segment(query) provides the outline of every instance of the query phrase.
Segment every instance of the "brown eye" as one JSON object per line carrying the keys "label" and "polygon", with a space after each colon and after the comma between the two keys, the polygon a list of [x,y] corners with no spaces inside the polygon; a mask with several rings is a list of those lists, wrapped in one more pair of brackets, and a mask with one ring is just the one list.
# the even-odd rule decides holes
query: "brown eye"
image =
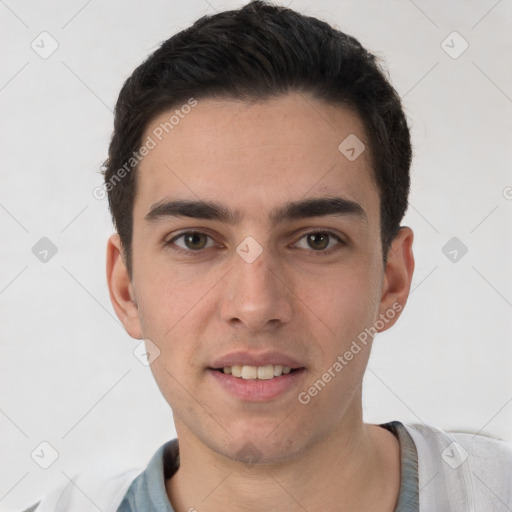
{"label": "brown eye", "polygon": [[[200,232],[186,232],[172,239],[170,243],[177,245],[180,249],[192,251],[198,251],[202,249],[212,247],[213,245],[213,241],[208,246],[209,240],[211,240],[210,236],[204,233]],[[180,240],[180,243],[177,242]]]}
{"label": "brown eye", "polygon": [[192,233],[184,235],[184,241],[188,248],[193,249],[203,249],[207,242],[207,238],[204,234],[200,233]]}
{"label": "brown eye", "polygon": [[329,235],[326,233],[313,233],[307,235],[307,240],[308,244],[312,249],[317,250],[323,250],[328,246],[329,242]]}
{"label": "brown eye", "polygon": [[[297,246],[303,249],[309,249],[318,252],[322,252],[329,253],[328,249],[334,248],[337,245],[344,245],[344,243],[339,236],[334,233],[327,231],[316,231],[305,234],[297,243]],[[305,240],[305,243],[302,241]]]}

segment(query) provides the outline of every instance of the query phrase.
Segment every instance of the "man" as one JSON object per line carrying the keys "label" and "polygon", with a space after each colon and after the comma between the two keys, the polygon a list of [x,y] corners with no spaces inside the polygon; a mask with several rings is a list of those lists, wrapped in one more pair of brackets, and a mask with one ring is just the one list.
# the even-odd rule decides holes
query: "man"
{"label": "man", "polygon": [[112,305],[130,337],[145,340],[148,359],[158,386],[173,411],[178,438],[161,446],[146,468],[105,479],[85,474],[41,502],[37,510],[196,511],[433,511],[504,510],[512,508],[512,450],[502,442],[468,434],[449,434],[428,425],[405,425],[395,420],[382,426],[363,423],[361,384],[375,334],[394,325],[407,301],[414,268],[412,229],[399,226],[407,207],[411,150],[408,126],[398,96],[371,55],[356,40],[315,19],[261,2],[252,2],[241,9],[206,17],[168,40],[136,70],[123,86],[116,108],[114,131],[105,168],[105,186],[117,232],[108,240],[107,275]]}

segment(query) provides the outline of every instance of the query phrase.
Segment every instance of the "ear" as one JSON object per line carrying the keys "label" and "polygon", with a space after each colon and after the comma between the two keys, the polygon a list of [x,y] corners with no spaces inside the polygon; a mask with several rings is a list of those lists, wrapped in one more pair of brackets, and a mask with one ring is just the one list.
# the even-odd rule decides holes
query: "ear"
{"label": "ear", "polygon": [[132,338],[139,339],[143,338],[139,317],[139,312],[133,287],[126,267],[122,255],[122,244],[119,235],[116,233],[109,238],[107,246],[107,257],[106,268],[107,280],[111,302],[118,318],[123,324],[127,332]]}
{"label": "ear", "polygon": [[[376,325],[378,332],[382,332],[390,328],[398,319],[407,301],[410,289],[415,263],[412,248],[414,234],[410,228],[405,226],[400,228],[399,232],[393,241],[389,250],[387,261],[384,273],[379,310],[379,316],[380,322],[376,319]],[[378,327],[383,324],[382,328]]]}

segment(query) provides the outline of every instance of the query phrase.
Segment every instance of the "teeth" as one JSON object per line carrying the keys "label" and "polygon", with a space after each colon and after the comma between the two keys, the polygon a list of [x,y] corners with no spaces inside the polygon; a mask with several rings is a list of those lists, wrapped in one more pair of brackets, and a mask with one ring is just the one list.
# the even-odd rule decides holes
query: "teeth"
{"label": "teeth", "polygon": [[283,372],[283,366],[281,365],[274,365],[274,376],[280,376]]}
{"label": "teeth", "polygon": [[258,367],[257,370],[257,378],[260,379],[265,380],[272,379],[274,376],[274,369],[273,365],[266,365],[268,366]]}
{"label": "teeth", "polygon": [[258,368],[256,367],[251,366],[247,366],[243,365],[242,368],[241,373],[241,377],[244,379],[256,379],[258,375]]}
{"label": "teeth", "polygon": [[231,367],[231,374],[235,377],[242,377],[242,366],[238,365],[236,365]]}
{"label": "teeth", "polygon": [[224,367],[222,370],[224,374],[230,374],[235,377],[247,380],[253,380],[258,379],[263,380],[267,380],[284,375],[288,374],[292,371],[290,367],[279,365],[269,365],[257,367],[248,365],[235,365],[230,367]]}

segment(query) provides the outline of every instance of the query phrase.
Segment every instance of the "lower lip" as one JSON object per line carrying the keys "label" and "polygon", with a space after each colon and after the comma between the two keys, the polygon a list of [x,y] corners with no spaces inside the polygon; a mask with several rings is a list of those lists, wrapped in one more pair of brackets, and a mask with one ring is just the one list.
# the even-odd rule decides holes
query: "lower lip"
{"label": "lower lip", "polygon": [[254,379],[253,380],[234,377],[233,376],[216,370],[208,369],[209,374],[225,389],[231,394],[238,398],[246,401],[261,402],[267,401],[282,395],[296,387],[303,376],[306,369],[302,368],[285,375],[266,380]]}

